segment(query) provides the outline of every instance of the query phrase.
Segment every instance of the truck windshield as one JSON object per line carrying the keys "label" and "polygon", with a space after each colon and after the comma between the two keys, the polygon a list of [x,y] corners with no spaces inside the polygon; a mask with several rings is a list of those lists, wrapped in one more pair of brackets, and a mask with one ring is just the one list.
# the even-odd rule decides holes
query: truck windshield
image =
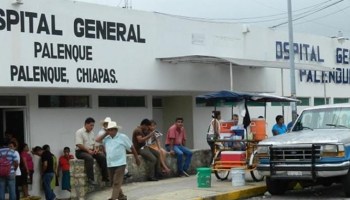
{"label": "truck windshield", "polygon": [[317,129],[343,128],[350,128],[350,108],[339,107],[335,108],[334,107],[330,108],[327,108],[307,110],[303,111],[297,120],[293,128],[293,131],[296,131],[308,129],[312,130]]}

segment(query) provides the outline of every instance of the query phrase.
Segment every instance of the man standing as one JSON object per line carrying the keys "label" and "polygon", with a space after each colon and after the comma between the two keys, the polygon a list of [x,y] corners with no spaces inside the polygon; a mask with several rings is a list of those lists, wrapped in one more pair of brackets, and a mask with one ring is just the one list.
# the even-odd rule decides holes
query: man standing
{"label": "man standing", "polygon": [[[102,126],[98,133],[96,137],[96,139],[100,136],[104,134],[105,134],[108,123],[112,121],[110,117],[106,117],[105,119],[101,121],[101,124]],[[98,142],[96,142],[95,145],[97,145],[99,149],[99,151],[104,153],[105,155],[105,150],[102,144]]]}
{"label": "man standing", "polygon": [[126,166],[126,151],[131,150],[134,156],[137,165],[140,165],[140,161],[138,155],[129,138],[125,134],[117,132],[121,127],[116,124],[118,123],[112,121],[107,124],[106,131],[103,135],[99,135],[96,139],[97,142],[103,142],[106,151],[107,159],[107,164],[112,181],[113,187],[112,196],[110,199],[126,200],[127,198],[123,193],[121,187],[123,181],[124,173]]}
{"label": "man standing", "polygon": [[99,152],[98,148],[95,144],[95,136],[93,131],[92,131],[94,127],[95,121],[93,118],[89,117],[85,121],[84,127],[76,131],[75,135],[76,153],[76,158],[85,160],[85,169],[88,180],[88,183],[92,185],[97,185],[97,184],[94,179],[94,173],[93,166],[94,160],[95,158],[100,167],[102,176],[102,181],[109,182],[106,162],[106,158],[105,155],[101,152]]}
{"label": "man standing", "polygon": [[273,136],[284,134],[287,132],[287,128],[285,124],[284,123],[284,117],[281,115],[277,115],[275,119],[276,120],[276,124],[273,126],[272,130]]}
{"label": "man standing", "polygon": [[6,156],[7,161],[9,161],[11,166],[9,176],[1,176],[0,179],[0,199],[5,199],[5,192],[7,186],[8,188],[9,196],[9,200],[16,200],[16,190],[15,192],[16,184],[15,186],[16,182],[16,177],[15,172],[18,167],[18,159],[15,154],[15,152],[8,147],[9,143],[9,140],[5,139],[3,142],[2,147],[0,150],[0,156]]}
{"label": "man standing", "polygon": [[149,133],[149,129],[151,125],[151,121],[148,119],[144,119],[138,127],[134,130],[133,135],[132,141],[135,148],[138,154],[139,154],[145,159],[148,166],[149,171],[148,174],[148,180],[151,181],[158,181],[158,178],[160,178],[160,156],[159,152],[147,146],[146,145],[146,141],[153,136],[155,132]]}
{"label": "man standing", "polygon": [[[179,118],[176,118],[175,122],[168,130],[165,145],[166,149],[172,154],[176,154],[177,158],[177,162],[178,176],[190,176],[187,172],[191,163],[192,153],[189,149],[185,147],[186,136],[186,132],[184,127],[183,126],[183,118],[181,117],[177,117]],[[186,157],[185,162],[183,165],[183,155],[187,156]]]}
{"label": "man standing", "polygon": [[41,157],[41,165],[42,163],[41,170],[43,185],[43,187],[45,195],[46,200],[54,200],[56,197],[51,187],[51,183],[55,175],[54,166],[54,162],[52,154],[49,149],[45,150],[44,151],[42,147],[37,146],[33,149],[33,153]]}

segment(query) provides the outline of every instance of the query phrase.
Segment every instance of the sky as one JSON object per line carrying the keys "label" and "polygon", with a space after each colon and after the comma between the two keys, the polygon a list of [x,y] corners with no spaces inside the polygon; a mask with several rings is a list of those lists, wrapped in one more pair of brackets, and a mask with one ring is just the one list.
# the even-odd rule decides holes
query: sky
{"label": "sky", "polygon": [[[266,27],[286,31],[288,30],[288,0],[75,0],[86,2],[120,7],[124,7],[127,5],[129,9],[163,13],[173,15],[185,16],[201,20],[216,21],[221,21],[245,24],[252,26]],[[292,0],[293,26],[294,32],[307,33],[331,37],[338,36],[340,30],[344,37],[350,38],[350,0]]]}

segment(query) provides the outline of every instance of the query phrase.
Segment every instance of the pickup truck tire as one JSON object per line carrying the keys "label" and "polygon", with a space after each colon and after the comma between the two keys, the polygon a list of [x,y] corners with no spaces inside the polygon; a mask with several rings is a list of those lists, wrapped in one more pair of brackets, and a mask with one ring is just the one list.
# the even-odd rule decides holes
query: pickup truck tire
{"label": "pickup truck tire", "polygon": [[273,195],[279,195],[284,194],[287,190],[288,186],[288,182],[281,180],[276,180],[269,178],[271,177],[266,177],[266,184],[268,192]]}
{"label": "pickup truck tire", "polygon": [[346,197],[350,197],[350,169],[347,174],[347,175],[344,176],[343,181],[343,189]]}

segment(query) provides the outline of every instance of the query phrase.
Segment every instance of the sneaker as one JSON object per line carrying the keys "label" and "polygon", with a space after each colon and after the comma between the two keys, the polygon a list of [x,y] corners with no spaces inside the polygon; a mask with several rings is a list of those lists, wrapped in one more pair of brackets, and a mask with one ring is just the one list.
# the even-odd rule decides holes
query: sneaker
{"label": "sneaker", "polygon": [[97,182],[93,181],[95,180],[89,179],[88,180],[88,184],[96,186],[94,185],[98,185]]}
{"label": "sneaker", "polygon": [[181,172],[187,177],[191,176],[185,171]]}

